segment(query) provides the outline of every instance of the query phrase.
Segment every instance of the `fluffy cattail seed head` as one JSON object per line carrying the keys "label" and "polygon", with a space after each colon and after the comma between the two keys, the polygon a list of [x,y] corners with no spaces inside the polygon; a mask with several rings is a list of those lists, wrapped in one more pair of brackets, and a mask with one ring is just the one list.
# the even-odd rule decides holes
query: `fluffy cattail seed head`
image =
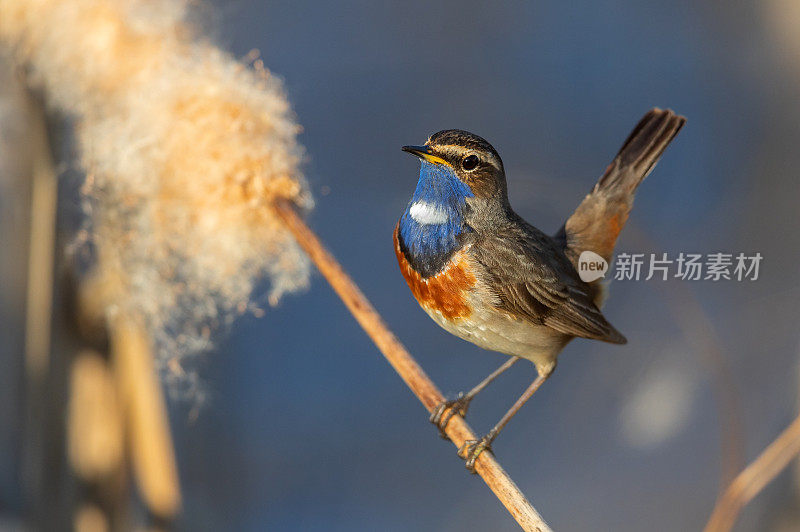
{"label": "fluffy cattail seed head", "polygon": [[144,319],[153,335],[162,368],[180,368],[180,358],[208,347],[210,331],[249,307],[254,286],[265,277],[269,280],[269,301],[274,303],[284,293],[306,287],[309,267],[306,258],[267,206],[276,197],[289,198],[305,209],[313,202],[298,168],[303,153],[296,140],[299,130],[279,82],[257,62],[256,68],[242,63],[198,36],[185,19],[188,0],[5,0],[0,3],[0,41],[11,50],[15,59],[27,68],[31,82],[42,89],[48,104],[74,117],[80,164],[87,175],[83,190],[89,223],[85,232],[96,254],[95,274],[102,279],[105,314],[132,313]]}

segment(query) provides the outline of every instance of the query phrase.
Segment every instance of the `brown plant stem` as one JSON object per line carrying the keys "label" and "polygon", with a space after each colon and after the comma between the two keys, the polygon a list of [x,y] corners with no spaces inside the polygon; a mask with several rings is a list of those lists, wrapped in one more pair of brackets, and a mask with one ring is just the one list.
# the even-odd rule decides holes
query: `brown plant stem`
{"label": "brown plant stem", "polygon": [[111,346],[121,402],[125,411],[128,445],[133,469],[142,498],[151,512],[160,518],[169,520],[175,517],[181,507],[181,499],[176,462],[164,398],[154,365],[149,340],[142,325],[135,319],[125,316],[119,316],[110,323]]}
{"label": "brown plant stem", "polygon": [[[419,365],[388,328],[378,313],[332,255],[325,248],[310,228],[305,224],[291,203],[285,200],[277,200],[274,204],[275,211],[365,331],[408,386],[430,412],[445,398]],[[490,453],[484,452],[478,458],[475,469],[485,482],[522,528],[526,531],[549,532],[550,528]],[[456,414],[450,420],[446,428],[446,434],[458,449],[467,440],[478,439],[464,420]]]}
{"label": "brown plant stem", "polygon": [[2,76],[11,89],[18,84],[18,102],[23,104],[28,127],[26,132],[29,151],[21,153],[26,157],[30,174],[30,200],[26,291],[24,353],[25,371],[22,467],[22,484],[25,496],[30,505],[34,528],[57,528],[68,523],[67,505],[55,503],[63,498],[63,490],[57,482],[61,480],[65,472],[59,455],[58,438],[61,428],[61,405],[64,398],[60,371],[63,367],[63,347],[52,350],[54,294],[55,251],[59,246],[56,229],[58,184],[45,117],[44,103],[32,94],[21,89],[22,78],[8,63],[0,62],[0,68],[7,68],[12,71]]}
{"label": "brown plant stem", "polygon": [[800,415],[766,448],[766,449],[733,480],[719,499],[705,527],[704,532],[727,532],[733,527],[741,509],[751,500],[789,464],[793,458],[800,454]]}

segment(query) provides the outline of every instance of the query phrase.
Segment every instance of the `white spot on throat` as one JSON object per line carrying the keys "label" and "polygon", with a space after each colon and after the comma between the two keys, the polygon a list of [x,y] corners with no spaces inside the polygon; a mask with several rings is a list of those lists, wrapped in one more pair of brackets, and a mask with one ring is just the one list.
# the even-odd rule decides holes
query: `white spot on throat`
{"label": "white spot on throat", "polygon": [[441,206],[423,201],[418,201],[411,205],[409,212],[412,218],[417,222],[423,225],[445,224],[448,220],[448,215],[446,210]]}

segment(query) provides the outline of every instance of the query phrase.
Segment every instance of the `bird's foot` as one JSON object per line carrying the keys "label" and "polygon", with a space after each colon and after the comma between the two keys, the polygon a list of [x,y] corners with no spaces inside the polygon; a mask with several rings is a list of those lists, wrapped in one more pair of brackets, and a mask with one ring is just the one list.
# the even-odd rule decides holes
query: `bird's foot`
{"label": "bird's foot", "polygon": [[444,439],[449,439],[445,431],[447,425],[454,414],[458,414],[463,417],[466,415],[471,399],[472,398],[459,393],[459,397],[454,400],[447,400],[440,403],[435,407],[430,417],[430,422],[436,425],[439,431],[440,436]]}
{"label": "bird's foot", "polygon": [[458,449],[458,456],[465,460],[465,466],[471,473],[475,474],[475,462],[483,451],[487,451],[492,452],[491,445],[496,436],[495,431],[490,431],[489,433],[476,440],[466,440],[463,445]]}

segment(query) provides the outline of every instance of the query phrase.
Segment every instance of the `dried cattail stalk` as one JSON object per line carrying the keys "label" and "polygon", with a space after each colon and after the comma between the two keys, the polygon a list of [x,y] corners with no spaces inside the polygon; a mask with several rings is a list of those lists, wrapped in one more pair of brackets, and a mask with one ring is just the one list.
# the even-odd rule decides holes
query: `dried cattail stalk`
{"label": "dried cattail stalk", "polygon": [[149,343],[142,327],[133,319],[120,315],[114,318],[110,328],[111,347],[118,392],[127,423],[126,431],[133,469],[139,490],[149,510],[161,518],[170,519],[175,517],[181,505],[181,499],[176,462],[169,427],[166,408],[153,366]]}
{"label": "dried cattail stalk", "polygon": [[100,509],[96,505],[87,504],[78,509],[75,515],[74,522],[74,528],[75,532],[108,532],[111,527],[106,517]]}
{"label": "dried cattail stalk", "polygon": [[[292,205],[285,201],[278,200],[273,207],[354,317],[393,367],[430,413],[445,398],[419,365],[387,327],[382,318],[337,261],[325,248],[311,229],[305,224]],[[491,454],[483,452],[477,459],[476,471],[525,532],[552,532],[548,525]],[[462,417],[455,414],[444,429],[448,437],[458,449],[468,440],[473,440],[477,438]]]}
{"label": "dried cattail stalk", "polygon": [[742,471],[731,483],[719,498],[705,527],[703,532],[728,532],[733,528],[739,513],[744,506],[757,495],[800,454],[800,415],[763,450],[761,454]]}
{"label": "dried cattail stalk", "polygon": [[70,383],[71,392],[68,407],[67,440],[70,463],[80,478],[85,481],[100,481],[109,476],[122,467],[124,445],[123,440],[123,421],[114,376],[107,364],[100,355],[92,351],[85,351],[77,356],[72,365]]}
{"label": "dried cattail stalk", "polygon": [[84,236],[92,244],[103,272],[113,272],[115,290],[105,303],[106,313],[142,316],[159,349],[159,367],[179,367],[180,357],[207,347],[209,330],[248,309],[254,284],[266,275],[271,282],[268,299],[274,303],[284,293],[307,286],[308,261],[265,204],[276,198],[285,198],[306,209],[312,200],[298,169],[302,153],[295,139],[299,129],[278,81],[257,61],[252,69],[196,35],[186,20],[187,0],[3,0],[0,4],[0,42],[10,47],[17,62],[27,67],[31,84],[42,89],[48,104],[76,118],[80,163],[88,175],[84,189],[90,222]]}

